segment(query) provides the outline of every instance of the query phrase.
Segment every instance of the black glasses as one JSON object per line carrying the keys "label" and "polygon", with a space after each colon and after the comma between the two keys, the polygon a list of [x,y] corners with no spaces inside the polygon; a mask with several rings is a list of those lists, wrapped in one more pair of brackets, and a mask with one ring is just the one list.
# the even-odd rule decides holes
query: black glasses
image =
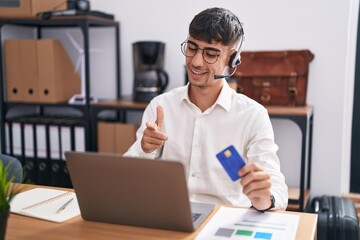
{"label": "black glasses", "polygon": [[202,50],[202,56],[206,63],[207,62],[209,64],[213,64],[217,61],[219,56],[225,52],[222,52],[218,49],[214,48],[210,48],[210,47],[202,49],[195,43],[189,40],[187,40],[181,44],[181,49],[183,54],[187,57],[194,57],[199,49]]}

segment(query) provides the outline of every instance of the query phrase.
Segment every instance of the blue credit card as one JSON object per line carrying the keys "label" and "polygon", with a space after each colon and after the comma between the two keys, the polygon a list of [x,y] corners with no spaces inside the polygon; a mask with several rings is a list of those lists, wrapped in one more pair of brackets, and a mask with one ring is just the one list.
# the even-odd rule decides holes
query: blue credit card
{"label": "blue credit card", "polygon": [[231,145],[217,154],[216,156],[230,177],[233,181],[239,180],[240,176],[238,174],[238,172],[246,163],[234,147],[235,146]]}

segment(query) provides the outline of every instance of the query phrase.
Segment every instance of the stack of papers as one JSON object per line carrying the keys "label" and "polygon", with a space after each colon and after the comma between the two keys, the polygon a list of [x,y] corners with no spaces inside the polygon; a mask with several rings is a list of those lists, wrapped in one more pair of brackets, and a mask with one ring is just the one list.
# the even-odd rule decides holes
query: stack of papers
{"label": "stack of papers", "polygon": [[227,207],[221,207],[201,231],[197,237],[198,240],[203,239],[209,240],[214,239],[238,239],[277,240],[290,240],[295,239],[300,216],[290,214],[271,212],[262,213],[252,209],[247,209]]}

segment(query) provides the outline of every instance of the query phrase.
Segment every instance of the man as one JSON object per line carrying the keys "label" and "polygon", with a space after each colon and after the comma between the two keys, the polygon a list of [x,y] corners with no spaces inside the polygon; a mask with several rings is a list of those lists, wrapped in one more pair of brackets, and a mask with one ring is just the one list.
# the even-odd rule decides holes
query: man
{"label": "man", "polygon": [[[285,209],[288,201],[287,188],[283,175],[280,171],[279,161],[276,152],[278,148],[274,141],[273,130],[267,111],[263,106],[243,95],[237,93],[229,87],[225,79],[229,66],[234,67],[240,63],[240,50],[244,33],[239,19],[228,10],[220,8],[211,8],[203,11],[194,17],[189,27],[189,36],[181,45],[182,51],[186,57],[186,66],[189,82],[186,86],[177,88],[154,98],[143,113],[143,123],[137,132],[137,140],[124,155],[138,157],[158,158],[183,162],[185,168],[190,197],[192,201],[215,203],[227,205],[251,206],[258,210],[264,211],[272,208]],[[239,172],[240,180],[233,182],[229,177],[217,159],[216,154],[230,145],[234,145],[247,163]]]}

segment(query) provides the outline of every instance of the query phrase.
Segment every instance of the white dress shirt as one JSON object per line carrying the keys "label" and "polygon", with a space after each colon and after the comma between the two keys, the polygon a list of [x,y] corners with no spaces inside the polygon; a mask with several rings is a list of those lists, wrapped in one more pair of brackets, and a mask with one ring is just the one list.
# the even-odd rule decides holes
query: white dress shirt
{"label": "white dress shirt", "polygon": [[[126,156],[154,158],[159,157],[163,159],[183,162],[185,168],[190,198],[191,201],[250,207],[252,202],[243,193],[239,180],[233,182],[227,174],[216,157],[217,153],[231,145],[235,147],[246,162],[254,162],[263,168],[271,177],[272,186],[271,191],[275,199],[275,208],[284,210],[287,206],[288,194],[284,177],[280,170],[279,160],[276,154],[278,147],[274,142],[274,136],[272,127],[266,108],[242,94],[236,93],[223,79],[224,83],[220,94],[215,104],[203,112],[189,100],[188,91],[188,85],[174,89],[154,98],[147,107],[143,115],[142,123],[137,132],[137,140],[125,154]],[[156,108],[159,104],[164,108],[163,130],[168,135],[168,139],[162,148],[151,153],[144,153],[141,147],[141,141],[146,121],[156,122]]]}

